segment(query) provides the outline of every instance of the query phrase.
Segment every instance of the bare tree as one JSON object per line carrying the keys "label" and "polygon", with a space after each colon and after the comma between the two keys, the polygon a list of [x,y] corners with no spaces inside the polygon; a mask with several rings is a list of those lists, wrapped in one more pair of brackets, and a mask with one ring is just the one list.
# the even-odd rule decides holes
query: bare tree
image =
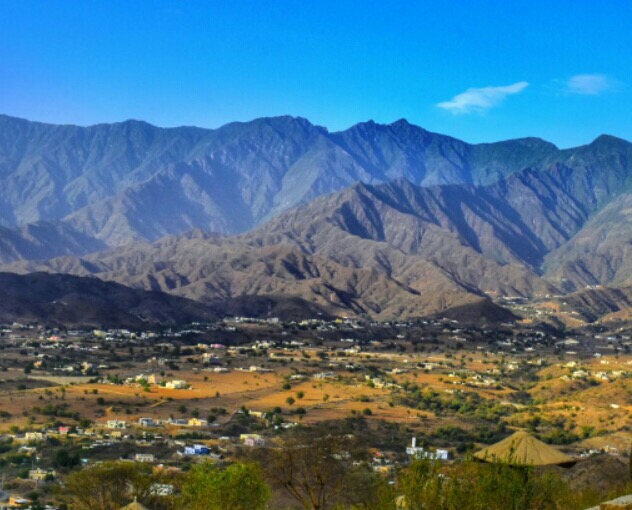
{"label": "bare tree", "polygon": [[63,496],[74,510],[116,510],[135,499],[150,505],[154,508],[162,507],[166,498],[155,495],[152,487],[156,484],[171,481],[171,477],[162,473],[154,472],[150,465],[118,461],[120,462],[109,462],[89,467],[73,472],[66,478],[63,490]]}
{"label": "bare tree", "polygon": [[319,435],[303,431],[292,435],[276,446],[263,450],[259,459],[267,476],[273,484],[281,487],[306,510],[324,510],[331,507],[340,497],[347,487],[355,467],[354,463],[364,459],[366,451],[358,447],[357,441],[351,436],[343,435]]}

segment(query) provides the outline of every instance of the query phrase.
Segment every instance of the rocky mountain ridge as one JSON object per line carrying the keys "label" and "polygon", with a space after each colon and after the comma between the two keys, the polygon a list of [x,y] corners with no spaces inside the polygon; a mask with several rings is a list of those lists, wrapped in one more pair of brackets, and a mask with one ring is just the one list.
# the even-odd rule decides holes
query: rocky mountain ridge
{"label": "rocky mountain ridge", "polygon": [[[43,215],[67,214],[62,218],[0,229],[0,259],[6,270],[18,272],[46,271],[96,277],[146,290],[159,290],[213,305],[231,303],[256,308],[289,299],[327,315],[365,314],[381,318],[427,315],[503,296],[519,296],[540,299],[598,284],[618,286],[632,285],[632,270],[627,255],[632,243],[632,225],[627,219],[632,208],[632,143],[605,135],[586,146],[561,151],[538,138],[474,145],[425,131],[402,120],[386,126],[368,122],[335,134],[299,118],[284,117],[231,124],[214,131],[185,128],[163,130],[138,122],[80,128],[18,122],[17,148],[6,142],[6,118],[0,118],[0,179],[10,184],[2,191],[12,215],[2,217],[6,224],[36,212]],[[11,189],[20,188],[25,198],[22,209],[6,199]],[[36,170],[37,193],[16,176]],[[59,186],[46,186],[46,179],[54,177]],[[81,205],[87,196],[95,198],[93,205]],[[53,207],[50,197],[61,197]]]}
{"label": "rocky mountain ridge", "polygon": [[163,129],[137,120],[86,127],[49,125],[0,115],[0,224],[11,229],[38,221],[62,220],[77,231],[114,247],[138,240],[152,241],[195,228],[229,234],[241,233],[264,222],[279,213],[324,194],[339,191],[358,182],[377,184],[402,178],[421,186],[452,184],[488,185],[526,168],[539,169],[556,162],[573,166],[598,159],[622,157],[630,151],[625,142],[613,138],[608,145],[597,140],[588,146],[562,151],[544,140],[530,138],[487,144],[472,145],[447,136],[432,133],[402,120],[387,125],[365,122],[334,134],[301,118],[287,117],[264,118],[244,123],[233,123],[214,130],[187,127]]}

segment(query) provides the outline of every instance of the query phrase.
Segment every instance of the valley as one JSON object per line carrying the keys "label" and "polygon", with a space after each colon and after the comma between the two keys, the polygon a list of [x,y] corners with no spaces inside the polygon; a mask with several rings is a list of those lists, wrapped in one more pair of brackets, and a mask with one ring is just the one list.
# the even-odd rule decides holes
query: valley
{"label": "valley", "polygon": [[584,479],[586,470],[615,478],[626,470],[624,454],[629,444],[632,386],[631,345],[632,325],[599,333],[589,327],[565,332],[540,323],[482,323],[445,318],[390,322],[351,319],[290,321],[236,317],[139,331],[121,328],[102,330],[47,328],[40,325],[4,324],[0,336],[0,462],[14,492],[36,489],[28,467],[36,455],[38,469],[51,475],[43,487],[65,477],[74,467],[72,459],[90,464],[121,459],[186,471],[202,459],[220,464],[241,459],[301,428],[341,429],[362,438],[374,454],[372,466],[386,475],[407,463],[406,448],[412,437],[425,449],[449,452],[449,458],[457,460],[518,430],[525,430],[579,460],[564,476]]}

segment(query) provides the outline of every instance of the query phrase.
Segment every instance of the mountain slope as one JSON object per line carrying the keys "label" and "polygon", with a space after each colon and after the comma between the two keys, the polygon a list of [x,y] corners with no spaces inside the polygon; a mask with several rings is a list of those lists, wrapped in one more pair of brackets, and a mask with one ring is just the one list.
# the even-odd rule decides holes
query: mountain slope
{"label": "mountain slope", "polygon": [[558,293],[558,287],[540,276],[540,267],[550,252],[571,246],[579,232],[615,204],[625,202],[631,181],[624,164],[602,164],[598,155],[575,168],[559,162],[540,170],[526,169],[489,186],[451,185],[420,187],[402,179],[375,186],[361,183],[278,215],[256,229],[235,238],[200,234],[166,238],[153,244],[139,243],[82,258],[63,258],[40,264],[17,264],[11,270],[24,271],[44,269],[103,278],[146,289],[161,290],[207,302],[226,301],[244,296],[289,295],[314,303],[330,314],[365,313],[380,317],[423,315],[470,303],[484,296],[522,296],[539,298]]}
{"label": "mountain slope", "polygon": [[[64,218],[0,230],[0,260],[10,271],[25,272],[41,270],[91,276],[147,290],[159,290],[218,306],[248,309],[306,310],[332,315],[367,314],[381,318],[425,315],[458,306],[476,310],[482,299],[509,296],[541,298],[593,284],[632,285],[632,232],[628,218],[632,205],[632,143],[604,135],[585,146],[561,151],[538,138],[477,145],[430,133],[403,120],[384,126],[369,121],[335,134],[300,118],[280,117],[230,124],[216,130],[185,128],[163,130],[137,121],[87,128],[42,125],[0,116],[0,214],[7,225],[35,215],[60,215]],[[233,237],[202,233],[209,230],[221,233],[246,232]]]}
{"label": "mountain slope", "polygon": [[35,322],[52,326],[79,327],[89,328],[93,327],[142,329],[157,326],[209,320],[217,316],[210,308],[199,303],[158,292],[148,292],[130,288],[111,282],[105,282],[92,278],[83,278],[67,275],[53,275],[42,273],[34,273],[22,276],[8,273],[0,273],[0,323],[20,322],[25,323]]}
{"label": "mountain slope", "polygon": [[106,249],[106,244],[78,232],[65,223],[58,221],[47,222],[41,221],[18,228],[10,229],[0,226],[0,263],[7,263],[19,260],[35,260],[48,259],[65,255],[81,255]]}
{"label": "mountain slope", "polygon": [[471,145],[456,139],[430,132],[402,120],[385,126],[368,121],[334,134],[301,118],[285,117],[265,118],[243,123],[232,123],[215,130],[184,128],[162,129],[137,121],[87,127],[48,125],[0,115],[0,224],[13,227],[41,220],[65,220],[76,230],[114,246],[137,240],[153,240],[195,228],[232,234],[243,232],[286,210],[324,194],[339,191],[357,182],[376,184],[402,178],[421,186],[448,184],[492,184],[528,167],[538,171],[557,163],[572,169],[588,168],[597,171],[614,168],[613,172],[629,173],[630,143],[608,137],[597,140],[591,145],[563,151],[542,140],[531,138],[488,144]]}
{"label": "mountain slope", "polygon": [[104,124],[87,127],[51,125],[0,115],[0,221],[8,227],[43,220],[59,219],[76,210],[107,197],[131,184],[148,178],[167,163],[182,160],[207,132],[194,128],[160,129],[143,122],[133,121],[108,125]]}
{"label": "mountain slope", "polygon": [[632,311],[632,287],[610,288],[612,287],[598,286],[590,286],[574,292],[553,299],[540,304],[560,311],[564,314],[580,318],[588,323],[611,318],[629,316]]}
{"label": "mountain slope", "polygon": [[549,278],[568,290],[578,289],[587,285],[621,285],[632,284],[632,194],[625,194],[608,204],[589,220],[573,239],[548,255],[545,266],[545,273]]}
{"label": "mountain slope", "polygon": [[[379,269],[346,266],[319,256],[305,254],[295,245],[287,243],[257,247],[244,238],[219,238],[196,234],[164,239],[152,245],[142,244],[131,245],[113,252],[81,258],[58,258],[45,263],[26,263],[10,266],[10,270],[21,272],[38,269],[84,276],[93,275],[105,280],[115,281],[138,288],[163,291],[213,304],[224,303],[246,296],[293,296],[314,304],[326,313],[333,315],[360,314],[367,313],[374,316],[421,315],[471,301],[473,297],[470,292],[433,265],[422,260],[411,260],[409,270],[414,272],[425,284],[420,291],[407,286]],[[387,245],[382,250],[391,251]]]}
{"label": "mountain slope", "polygon": [[[61,258],[42,264],[19,264],[11,268],[17,271],[43,269],[82,275],[92,275],[141,288],[160,290],[208,302],[225,301],[247,295],[281,295],[295,296],[318,305],[331,314],[349,312],[384,317],[424,315],[479,300],[482,296],[513,295],[527,296],[552,294],[557,290],[541,278],[527,262],[538,254],[541,246],[534,241],[516,249],[515,239],[537,237],[525,224],[521,214],[530,217],[543,206],[541,194],[526,192],[542,182],[534,172],[514,176],[520,199],[512,201],[511,187],[496,185],[480,188],[469,186],[417,187],[403,180],[378,186],[358,185],[280,215],[254,231],[235,237],[210,236],[200,233],[164,239],[153,244],[134,244],[109,252],[80,258]],[[550,225],[550,216],[530,224],[541,234],[550,231],[559,237],[558,245],[568,238]],[[557,177],[556,166],[546,182],[549,186]]]}

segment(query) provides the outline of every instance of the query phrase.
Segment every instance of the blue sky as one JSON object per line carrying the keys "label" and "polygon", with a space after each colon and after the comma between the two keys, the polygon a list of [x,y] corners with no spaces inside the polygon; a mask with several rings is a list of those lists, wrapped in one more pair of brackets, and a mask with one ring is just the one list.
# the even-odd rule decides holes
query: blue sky
{"label": "blue sky", "polygon": [[335,131],[369,119],[384,123],[403,118],[429,129],[476,143],[525,136],[539,136],[564,147],[587,143],[603,132],[632,140],[632,1],[626,0],[367,1],[291,0],[227,1],[125,0],[0,0],[0,112],[41,121],[83,125],[137,118],[162,126],[191,125],[214,128],[231,121],[283,114],[299,115]]}

